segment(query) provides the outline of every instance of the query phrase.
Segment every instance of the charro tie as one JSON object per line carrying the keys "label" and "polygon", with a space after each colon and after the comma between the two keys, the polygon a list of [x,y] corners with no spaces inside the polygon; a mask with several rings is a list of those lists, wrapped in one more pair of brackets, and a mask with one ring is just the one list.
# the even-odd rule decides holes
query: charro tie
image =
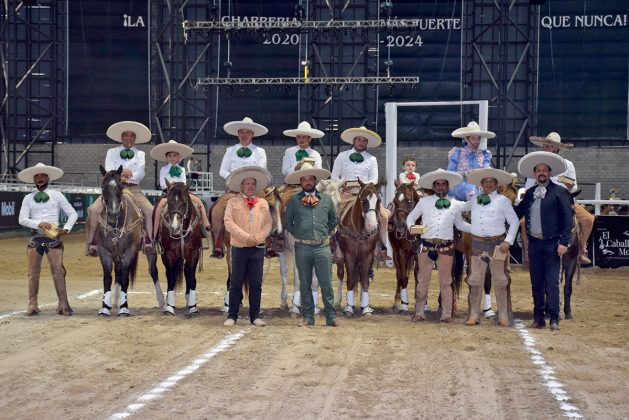
{"label": "charro tie", "polygon": [[545,187],[541,186],[537,186],[534,192],[534,198],[537,199],[544,199],[547,191]]}
{"label": "charro tie", "polygon": [[450,200],[449,200],[446,198],[439,198],[435,203],[435,207],[438,209],[449,208],[451,204]]}
{"label": "charro tie", "polygon": [[133,158],[135,154],[133,150],[125,148],[120,151],[120,157],[123,159],[131,159]]}
{"label": "charro tie", "polygon": [[182,173],[182,168],[178,166],[171,166],[170,170],[169,171],[169,175],[172,177],[179,177]]}
{"label": "charro tie", "polygon": [[302,203],[307,206],[314,206],[318,204],[320,200],[314,194],[310,195],[311,194],[306,194],[302,199]]}
{"label": "charro tie", "polygon": [[46,203],[49,199],[49,195],[46,193],[42,191],[41,191],[37,193],[36,193],[33,198],[36,203]]}
{"label": "charro tie", "polygon": [[250,210],[252,209],[257,202],[258,201],[257,197],[253,197],[249,198],[245,197],[243,199],[247,205]]}
{"label": "charro tie", "polygon": [[364,157],[359,153],[355,152],[351,154],[350,155],[349,157],[350,161],[357,163],[361,163],[364,161]]}
{"label": "charro tie", "polygon": [[251,156],[252,155],[252,151],[248,148],[244,147],[242,147],[237,150],[237,156],[241,158],[247,158]]}
{"label": "charro tie", "polygon": [[302,159],[309,156],[306,150],[300,149],[295,153],[296,160],[297,162],[301,162]]}
{"label": "charro tie", "polygon": [[406,173],[406,178],[413,181],[416,180],[416,177],[414,173],[410,172],[411,173]]}
{"label": "charro tie", "polygon": [[484,205],[490,204],[491,200],[488,194],[479,194],[477,197],[477,204],[485,206]]}

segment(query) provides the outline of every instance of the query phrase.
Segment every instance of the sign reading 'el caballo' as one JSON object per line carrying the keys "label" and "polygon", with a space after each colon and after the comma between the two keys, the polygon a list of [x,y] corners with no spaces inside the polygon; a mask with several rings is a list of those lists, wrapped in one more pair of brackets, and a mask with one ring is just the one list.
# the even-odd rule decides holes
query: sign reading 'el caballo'
{"label": "sign reading 'el caballo'", "polygon": [[629,218],[622,216],[598,216],[596,220],[595,226],[593,234],[595,265],[604,268],[613,268],[621,266],[629,266]]}

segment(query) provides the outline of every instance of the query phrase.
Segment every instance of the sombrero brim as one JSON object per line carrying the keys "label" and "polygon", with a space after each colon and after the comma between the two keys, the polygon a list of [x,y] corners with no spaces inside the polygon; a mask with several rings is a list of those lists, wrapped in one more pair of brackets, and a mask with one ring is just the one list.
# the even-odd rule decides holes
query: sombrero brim
{"label": "sombrero brim", "polygon": [[438,169],[438,170],[422,175],[419,180],[419,187],[426,189],[433,189],[433,183],[437,180],[444,179],[448,181],[450,189],[457,185],[463,181],[463,177],[459,174],[455,172]]}
{"label": "sombrero brim", "polygon": [[262,191],[270,185],[272,181],[272,175],[266,170],[262,168],[250,166],[251,167],[246,167],[240,168],[231,173],[227,180],[227,186],[230,191],[240,192],[242,181],[248,178],[256,178],[256,192]]}
{"label": "sombrero brim", "polygon": [[283,134],[290,137],[296,137],[299,135],[304,135],[309,136],[312,138],[320,138],[324,136],[324,134],[322,131],[315,129],[306,130],[300,129],[288,129],[290,130],[285,130],[284,129]]}
{"label": "sombrero brim", "polygon": [[299,184],[302,176],[314,176],[316,179],[318,181],[329,178],[331,174],[330,172],[324,169],[318,168],[310,168],[306,169],[302,169],[293,172],[289,174],[285,177],[285,184]]}
{"label": "sombrero brim", "polygon": [[47,174],[49,178],[49,182],[51,182],[62,177],[64,172],[59,168],[38,163],[38,164],[32,167],[26,168],[21,171],[17,174],[17,178],[21,181],[27,183],[33,183],[33,177],[38,174]]}
{"label": "sombrero brim", "polygon": [[467,176],[467,182],[481,187],[481,181],[486,178],[493,178],[497,180],[497,186],[510,185],[513,180],[513,176],[509,173],[505,171],[499,169],[491,168],[481,168],[470,171]]}
{"label": "sombrero brim", "polygon": [[463,127],[453,131],[451,135],[456,138],[464,138],[470,136],[478,136],[482,138],[491,139],[495,137],[495,133],[490,131],[476,130],[471,130],[467,127]]}
{"label": "sombrero brim", "polygon": [[165,155],[170,152],[176,152],[180,154],[180,160],[184,160],[192,155],[194,151],[192,147],[180,143],[174,142],[166,142],[153,147],[150,152],[151,157],[156,160],[162,162],[168,162],[168,160]]}
{"label": "sombrero brim", "polygon": [[131,131],[135,133],[136,137],[135,143],[138,144],[150,142],[152,135],[149,129],[145,125],[138,122],[132,121],[123,121],[112,124],[107,130],[106,135],[112,140],[118,142],[122,142],[121,137],[123,132],[127,131]]}
{"label": "sombrero brim", "polygon": [[522,157],[518,163],[518,172],[523,176],[530,178],[535,178],[534,169],[538,164],[543,163],[549,166],[551,170],[550,175],[552,176],[560,174],[566,171],[567,167],[563,158],[555,153],[541,151],[532,152]]}
{"label": "sombrero brim", "polygon": [[264,126],[260,124],[253,122],[249,123],[241,121],[234,121],[224,124],[224,131],[231,135],[238,136],[238,130],[243,129],[247,129],[253,131],[255,137],[259,137],[268,133],[268,129]]}
{"label": "sombrero brim", "polygon": [[341,139],[347,143],[352,144],[355,137],[359,136],[367,138],[368,140],[367,148],[374,148],[379,146],[382,142],[381,137],[376,133],[370,130],[363,128],[350,128],[345,130],[341,134]]}
{"label": "sombrero brim", "polygon": [[549,145],[565,150],[571,150],[574,146],[574,144],[557,142],[541,137],[537,136],[532,136],[528,138],[532,143],[542,148],[545,145]]}

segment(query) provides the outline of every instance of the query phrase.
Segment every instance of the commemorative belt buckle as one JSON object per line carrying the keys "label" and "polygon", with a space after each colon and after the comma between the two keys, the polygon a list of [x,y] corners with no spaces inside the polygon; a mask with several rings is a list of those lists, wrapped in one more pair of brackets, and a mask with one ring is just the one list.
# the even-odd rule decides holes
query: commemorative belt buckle
{"label": "commemorative belt buckle", "polygon": [[530,236],[535,238],[538,239],[543,240],[544,238],[543,234],[535,234],[531,233]]}

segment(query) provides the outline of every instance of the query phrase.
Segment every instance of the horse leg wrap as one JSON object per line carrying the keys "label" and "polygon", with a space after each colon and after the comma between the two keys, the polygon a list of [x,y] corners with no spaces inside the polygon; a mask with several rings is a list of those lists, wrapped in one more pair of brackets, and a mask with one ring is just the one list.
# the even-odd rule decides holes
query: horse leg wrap
{"label": "horse leg wrap", "polygon": [[362,291],[361,294],[361,307],[364,308],[365,308],[369,306],[369,293],[364,291]]}
{"label": "horse leg wrap", "polygon": [[405,305],[408,305],[408,290],[409,289],[406,288],[402,289],[400,295],[401,303]]}
{"label": "horse leg wrap", "polygon": [[354,306],[354,291],[352,290],[348,290],[347,293],[346,297],[347,305],[348,306],[353,308]]}
{"label": "horse leg wrap", "polygon": [[119,308],[128,307],[127,294],[126,292],[121,291],[119,297],[118,303]]}
{"label": "horse leg wrap", "polygon": [[293,293],[292,301],[293,305],[299,308],[301,307],[301,295],[299,290],[298,290]]}
{"label": "horse leg wrap", "polygon": [[176,305],[175,294],[174,290],[172,291],[168,291],[167,294],[167,305],[173,307],[173,309]]}
{"label": "horse leg wrap", "polygon": [[484,294],[484,299],[483,310],[486,311],[491,309],[491,295],[489,294]]}
{"label": "horse leg wrap", "polygon": [[312,293],[314,308],[314,312],[315,314],[319,314],[320,313],[320,309],[318,307],[318,291],[314,290],[313,289]]}
{"label": "horse leg wrap", "polygon": [[103,297],[102,306],[98,313],[98,315],[102,315],[109,316],[112,303],[112,300],[111,291],[106,291]]}
{"label": "horse leg wrap", "polygon": [[190,308],[196,306],[197,302],[197,295],[195,290],[190,290],[189,293],[187,301],[189,309]]}
{"label": "horse leg wrap", "polygon": [[221,309],[222,312],[228,312],[229,308],[229,290],[227,290],[224,297],[224,304],[222,308]]}

